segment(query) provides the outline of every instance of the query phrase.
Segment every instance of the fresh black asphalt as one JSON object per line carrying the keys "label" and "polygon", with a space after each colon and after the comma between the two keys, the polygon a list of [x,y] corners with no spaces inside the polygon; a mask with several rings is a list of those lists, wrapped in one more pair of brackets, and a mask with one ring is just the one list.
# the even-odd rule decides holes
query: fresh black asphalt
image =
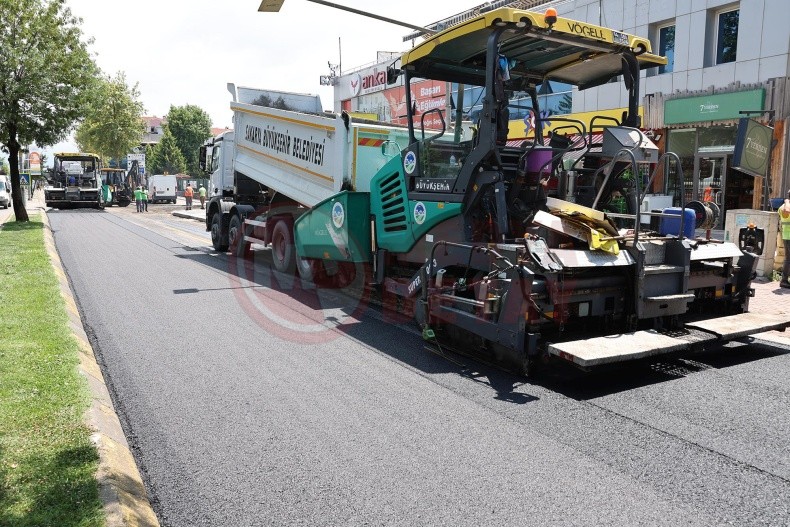
{"label": "fresh black asphalt", "polygon": [[239,268],[230,257],[195,249],[172,228],[164,235],[115,211],[51,211],[49,216],[58,249],[159,520],[167,526],[366,525],[790,525],[790,354],[751,347],[633,366],[592,376],[552,368],[530,382],[456,356],[450,360],[428,350],[411,324],[339,295],[318,297],[269,272],[266,265]]}

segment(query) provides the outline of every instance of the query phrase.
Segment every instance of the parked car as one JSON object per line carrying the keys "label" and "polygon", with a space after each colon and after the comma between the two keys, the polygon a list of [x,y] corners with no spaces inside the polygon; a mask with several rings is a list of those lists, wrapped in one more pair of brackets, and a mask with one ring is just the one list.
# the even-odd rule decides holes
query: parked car
{"label": "parked car", "polygon": [[10,206],[12,198],[11,195],[11,185],[9,180],[7,176],[0,176],[0,206],[6,209]]}

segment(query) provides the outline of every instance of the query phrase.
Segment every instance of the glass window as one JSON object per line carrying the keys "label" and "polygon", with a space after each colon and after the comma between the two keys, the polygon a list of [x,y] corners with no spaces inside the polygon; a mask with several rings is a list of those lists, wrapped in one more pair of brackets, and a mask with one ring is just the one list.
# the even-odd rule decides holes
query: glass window
{"label": "glass window", "polygon": [[673,196],[673,206],[680,206],[681,191],[686,203],[692,199],[693,191],[694,160],[696,151],[696,129],[691,129],[670,130],[668,140],[667,150],[675,153],[679,156],[681,163],[680,167],[683,175],[681,181],[680,172],[675,163],[671,163],[668,172],[665,176],[664,187],[664,192]]}
{"label": "glass window", "polygon": [[698,153],[733,153],[737,132],[737,127],[733,126],[713,126],[699,129],[698,142]]}
{"label": "glass window", "polygon": [[668,61],[666,65],[659,66],[658,71],[659,74],[673,72],[675,44],[675,25],[660,27],[658,31],[659,40],[658,51],[659,55],[666,57]]}
{"label": "glass window", "polygon": [[716,60],[716,64],[720,64],[732,62],[736,61],[736,54],[738,33],[739,17],[739,10],[735,10],[719,13],[717,23]]}

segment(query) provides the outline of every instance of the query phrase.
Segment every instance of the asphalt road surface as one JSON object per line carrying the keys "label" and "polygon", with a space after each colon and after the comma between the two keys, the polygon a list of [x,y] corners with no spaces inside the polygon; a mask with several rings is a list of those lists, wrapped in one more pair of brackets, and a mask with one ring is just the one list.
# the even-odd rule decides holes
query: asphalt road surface
{"label": "asphalt road surface", "polygon": [[107,211],[50,211],[50,219],[57,245],[156,512],[165,526],[361,525],[790,525],[790,353],[741,345],[718,353],[634,365],[606,374],[582,375],[562,370],[547,370],[536,380],[527,381],[463,358],[430,352],[411,324],[341,292],[317,292],[270,272],[262,254],[256,266],[240,265],[230,256],[214,254],[199,223],[158,212],[144,214],[114,208]]}

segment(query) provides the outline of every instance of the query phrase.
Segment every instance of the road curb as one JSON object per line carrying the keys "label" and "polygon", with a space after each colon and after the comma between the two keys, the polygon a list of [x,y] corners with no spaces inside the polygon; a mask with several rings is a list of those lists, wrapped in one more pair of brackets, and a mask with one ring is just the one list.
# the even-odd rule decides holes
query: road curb
{"label": "road curb", "polygon": [[148,499],[141,476],[126,439],[101,371],[83,325],[75,299],[56,247],[46,212],[42,210],[42,220],[44,224],[44,243],[59,283],[61,295],[65,301],[69,324],[80,349],[79,358],[79,371],[87,380],[91,396],[91,405],[85,416],[86,424],[94,431],[91,438],[99,453],[99,466],[96,476],[99,487],[99,495],[104,507],[107,527],[159,527],[159,523]]}
{"label": "road curb", "polygon": [[183,218],[191,219],[197,221],[205,222],[205,216],[198,217],[193,214],[191,214],[187,211],[173,211],[171,214],[176,217]]}

